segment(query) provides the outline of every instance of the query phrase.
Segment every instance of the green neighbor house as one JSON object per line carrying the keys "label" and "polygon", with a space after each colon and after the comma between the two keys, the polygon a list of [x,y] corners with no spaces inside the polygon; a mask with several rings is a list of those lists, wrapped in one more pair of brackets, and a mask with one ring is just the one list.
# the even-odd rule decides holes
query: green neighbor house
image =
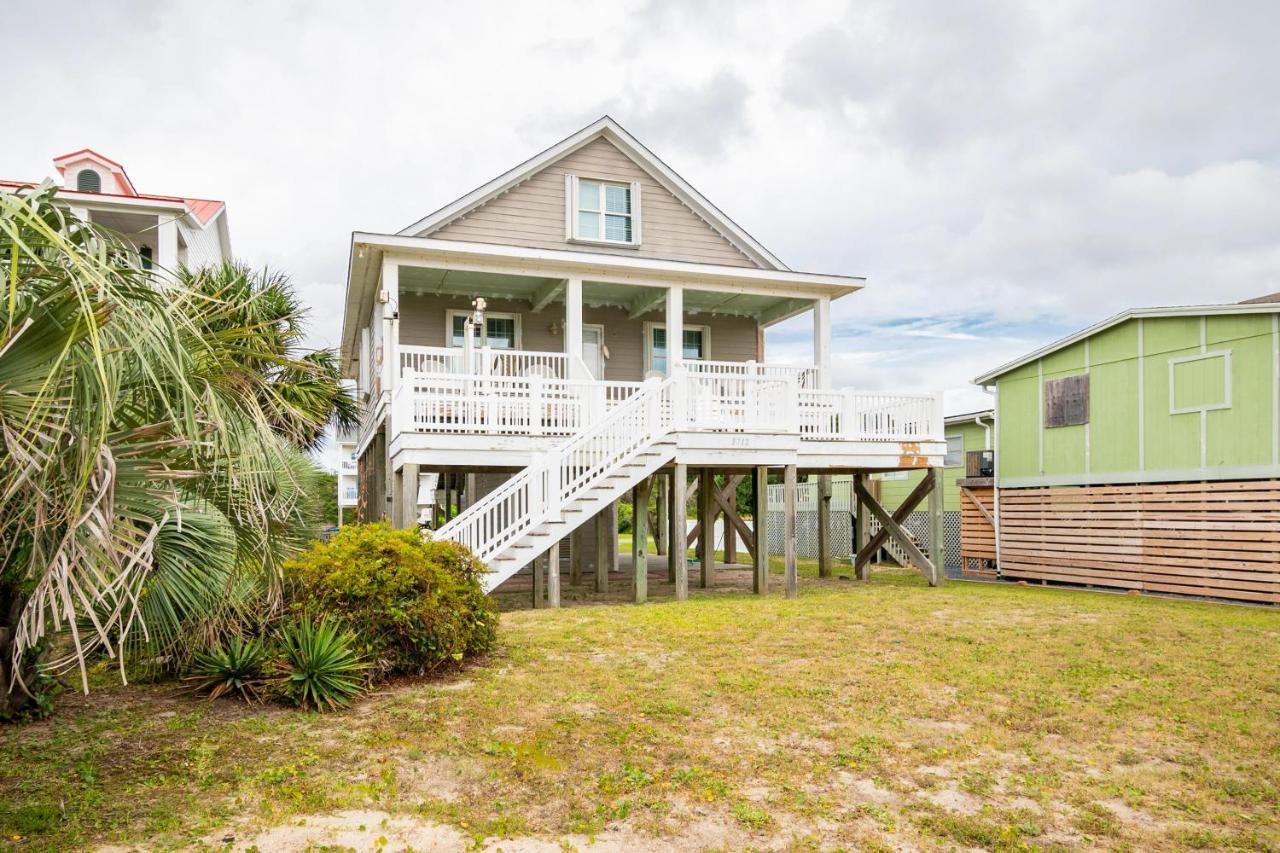
{"label": "green neighbor house", "polygon": [[[947,569],[953,574],[966,563],[962,558],[961,523],[963,511],[970,498],[962,492],[962,485],[968,477],[979,477],[986,473],[982,469],[984,458],[988,467],[995,435],[994,411],[988,409],[959,415],[947,416],[944,420],[947,449],[943,468],[944,553]],[[922,469],[881,473],[873,476],[873,492],[878,489],[881,504],[889,513],[897,510],[928,472]],[[927,542],[927,523],[925,511],[919,510],[911,514],[903,523],[917,541]]]}
{"label": "green neighbor house", "polygon": [[995,392],[996,408],[994,521],[998,570],[1002,577],[1277,603],[1280,593],[1280,301],[1257,301],[1239,304],[1140,309],[1124,312],[982,375],[974,382]]}

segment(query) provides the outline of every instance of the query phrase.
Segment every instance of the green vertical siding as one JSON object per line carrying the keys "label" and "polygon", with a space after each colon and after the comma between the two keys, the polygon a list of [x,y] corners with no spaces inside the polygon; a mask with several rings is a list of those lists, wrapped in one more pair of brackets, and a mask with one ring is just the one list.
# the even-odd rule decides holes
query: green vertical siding
{"label": "green vertical siding", "polygon": [[1169,317],[1144,320],[1145,426],[1145,470],[1181,470],[1200,467],[1200,414],[1171,415],[1169,395],[1169,359],[1200,353],[1201,317]]}
{"label": "green vertical siding", "polygon": [[1272,463],[1271,425],[1273,398],[1278,386],[1273,379],[1272,352],[1272,316],[1250,316],[1207,317],[1207,350],[1212,351],[1230,350],[1232,370],[1231,408],[1206,413],[1208,465],[1263,465]]}
{"label": "green vertical siding", "polygon": [[1090,460],[1089,471],[1093,473],[1133,471],[1139,469],[1138,387],[1139,377],[1137,354],[1137,323],[1128,323],[1104,331],[1090,338]]}
{"label": "green vertical siding", "polygon": [[[1280,475],[1280,458],[1273,424],[1280,388],[1275,362],[1278,339],[1274,313],[1159,317],[1130,320],[1090,336],[998,377],[999,476],[1004,486],[1084,482],[1120,482]],[[1041,429],[1041,381],[1086,371],[1091,375],[1088,425]],[[1229,351],[1230,375],[1224,374],[1225,360],[1194,357]],[[1213,408],[1226,400],[1229,382],[1230,407]],[[1172,413],[1179,406],[1196,410]]]}
{"label": "green vertical siding", "polygon": [[998,392],[999,446],[997,457],[1002,476],[1030,477],[1039,475],[1039,392],[1038,363],[1034,362],[1023,366],[999,378],[997,385]]}
{"label": "green vertical siding", "polygon": [[[924,476],[924,470],[912,470],[905,479],[895,480],[881,480],[880,484],[882,505],[891,512],[896,510]],[[965,452],[986,449],[986,430],[971,421],[963,424],[948,425],[945,432],[947,436],[963,435]],[[956,481],[965,477],[965,469],[963,463],[959,466],[944,468],[944,511],[959,511],[961,507],[959,488]],[[994,442],[994,426],[991,431]],[[989,425],[991,420],[987,417],[986,421]]]}

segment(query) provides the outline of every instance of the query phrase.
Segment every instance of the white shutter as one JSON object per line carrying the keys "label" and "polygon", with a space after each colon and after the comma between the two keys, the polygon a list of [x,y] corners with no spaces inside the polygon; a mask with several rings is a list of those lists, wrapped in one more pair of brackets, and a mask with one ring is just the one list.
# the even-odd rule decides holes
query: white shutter
{"label": "white shutter", "polygon": [[578,190],[578,181],[577,176],[565,173],[565,237],[567,241],[576,238],[576,222],[577,218],[576,211],[576,202]]}
{"label": "white shutter", "polygon": [[641,186],[639,182],[631,182],[630,187],[631,216],[632,234],[632,243],[637,245],[641,244]]}

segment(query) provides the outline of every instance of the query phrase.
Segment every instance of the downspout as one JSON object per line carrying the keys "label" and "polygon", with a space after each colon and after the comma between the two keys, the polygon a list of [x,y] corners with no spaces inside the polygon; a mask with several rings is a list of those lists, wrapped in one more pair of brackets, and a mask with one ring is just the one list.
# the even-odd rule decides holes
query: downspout
{"label": "downspout", "polygon": [[[994,447],[990,442],[987,446],[993,450],[993,494],[995,527],[994,531],[995,539],[996,571],[999,578],[1002,573],[1000,523],[1001,518],[1000,507],[999,462],[999,437],[1000,421],[998,417],[999,404],[998,399],[998,385],[983,386],[983,390],[987,391],[993,395],[993,417],[995,433]],[[988,427],[988,439],[990,439],[990,431]]]}

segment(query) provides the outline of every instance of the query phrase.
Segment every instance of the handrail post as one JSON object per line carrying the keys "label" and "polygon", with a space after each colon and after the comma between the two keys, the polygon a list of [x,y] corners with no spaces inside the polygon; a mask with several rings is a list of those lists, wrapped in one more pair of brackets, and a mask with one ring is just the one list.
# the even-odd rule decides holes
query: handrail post
{"label": "handrail post", "polygon": [[530,433],[534,435],[541,435],[543,431],[542,426],[543,385],[541,377],[535,376],[529,378],[529,409],[528,416]]}
{"label": "handrail post", "polygon": [[562,467],[562,456],[559,448],[554,448],[546,454],[545,469],[546,494],[545,499],[545,518],[550,521],[557,521],[561,520],[563,485],[561,481]]}
{"label": "handrail post", "polygon": [[853,390],[847,389],[842,392],[842,405],[841,420],[839,432],[844,439],[860,439],[862,431],[858,421],[858,416],[856,406],[856,394]]}
{"label": "handrail post", "polygon": [[672,387],[672,430],[680,430],[688,428],[688,391],[689,375],[682,365],[671,371]]}

